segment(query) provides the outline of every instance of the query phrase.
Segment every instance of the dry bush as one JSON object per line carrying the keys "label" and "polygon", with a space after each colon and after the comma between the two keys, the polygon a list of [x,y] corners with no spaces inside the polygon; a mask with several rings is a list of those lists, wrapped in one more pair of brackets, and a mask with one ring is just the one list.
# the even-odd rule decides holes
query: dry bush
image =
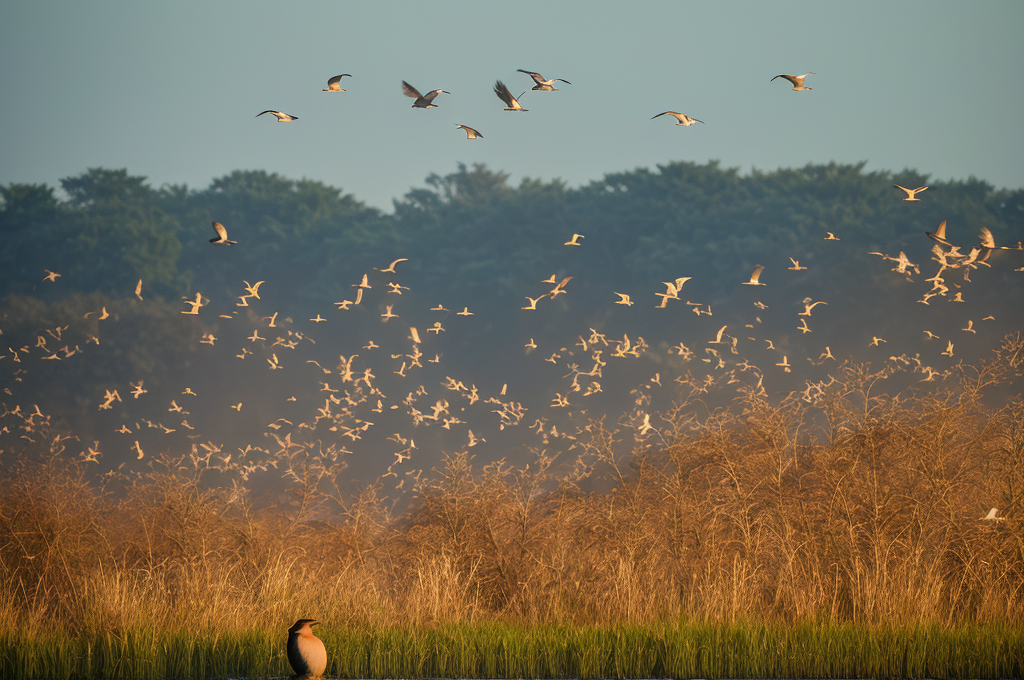
{"label": "dry bush", "polygon": [[[1017,517],[1024,483],[1024,399],[1015,394],[999,409],[986,405],[983,397],[1017,367],[1018,343],[977,368],[962,367],[957,384],[919,394],[885,394],[886,372],[847,365],[837,377],[774,403],[750,390],[730,407],[699,418],[689,401],[661,414],[657,434],[638,441],[633,430],[591,420],[573,455],[536,451],[528,464],[517,468],[503,461],[477,469],[467,452],[451,453],[432,477],[420,480],[408,509],[393,517],[392,502],[375,483],[348,497],[322,451],[308,457],[307,474],[292,474],[289,495],[256,504],[243,480],[213,486],[210,471],[194,455],[159,459],[146,474],[96,480],[42,415],[18,415],[19,444],[6,446],[0,510],[0,626],[58,625],[74,631],[280,627],[280,622],[311,615],[345,626],[371,623],[420,624],[498,619],[526,622],[645,623],[678,619],[918,623],[1024,622],[1024,542]],[[980,521],[989,506],[1000,507],[1006,521]]]}

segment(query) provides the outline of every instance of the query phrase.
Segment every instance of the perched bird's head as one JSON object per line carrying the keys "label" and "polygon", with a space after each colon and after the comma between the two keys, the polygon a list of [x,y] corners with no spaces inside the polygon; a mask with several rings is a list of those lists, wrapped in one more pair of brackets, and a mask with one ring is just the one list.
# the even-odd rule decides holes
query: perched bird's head
{"label": "perched bird's head", "polygon": [[319,621],[312,619],[299,619],[289,629],[289,633],[296,634],[306,632],[312,633],[312,626],[319,625]]}

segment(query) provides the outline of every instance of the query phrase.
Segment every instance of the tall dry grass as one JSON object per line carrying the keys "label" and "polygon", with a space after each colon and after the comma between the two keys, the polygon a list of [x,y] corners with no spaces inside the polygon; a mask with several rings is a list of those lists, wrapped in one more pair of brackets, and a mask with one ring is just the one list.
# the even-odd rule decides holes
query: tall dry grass
{"label": "tall dry grass", "polygon": [[[850,365],[833,379],[775,403],[752,391],[730,407],[704,414],[689,401],[659,415],[658,432],[638,442],[633,430],[591,420],[571,459],[537,450],[528,464],[476,466],[467,452],[452,453],[431,477],[421,479],[408,509],[398,513],[376,484],[348,497],[320,476],[293,479],[287,502],[261,504],[243,482],[212,486],[193,458],[163,458],[144,475],[92,477],[44,415],[5,417],[8,427],[0,501],[0,630],[42,635],[56,629],[72,635],[101,635],[121,631],[269,631],[304,615],[340,625],[439,625],[501,621],[514,624],[666,624],[674,621],[918,625],[1024,625],[1024,533],[1019,519],[1024,478],[1024,399],[1014,392],[993,407],[985,395],[1004,393],[1007,374],[1020,371],[1020,340],[978,367],[963,367],[955,384],[920,394],[885,394],[885,373]],[[981,521],[989,506],[1000,507],[1006,521]]]}

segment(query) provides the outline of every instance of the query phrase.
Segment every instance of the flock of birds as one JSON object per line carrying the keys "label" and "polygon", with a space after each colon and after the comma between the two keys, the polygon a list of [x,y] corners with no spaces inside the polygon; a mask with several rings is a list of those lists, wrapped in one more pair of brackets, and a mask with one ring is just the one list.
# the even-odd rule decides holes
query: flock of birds
{"label": "flock of birds", "polygon": [[[441,94],[452,94],[448,91],[440,88],[428,91],[424,94],[403,79],[402,84],[402,94],[415,100],[411,108],[429,109],[439,107],[433,101]],[[496,96],[505,104],[504,111],[517,111],[524,112],[529,110],[523,108],[519,100],[525,95],[525,91],[516,97],[500,79],[495,82],[493,89]],[[572,85],[568,80],[560,78],[545,79],[541,73],[519,69],[516,72],[527,74],[534,82],[532,91],[557,91],[556,81]],[[704,122],[681,112],[665,111],[652,117],[652,120],[661,116],[668,115],[677,119],[677,125],[689,126]],[[809,91],[813,89],[804,85],[804,79],[815,72],[809,72],[800,76],[780,74],[770,79],[784,78],[792,83],[794,91]],[[347,92],[340,86],[342,78],[353,76],[345,73],[328,78],[328,87],[321,89],[325,92]],[[277,110],[264,110],[255,117],[270,113],[279,122],[292,122],[298,120],[297,116]],[[455,124],[467,133],[467,140],[482,139],[483,135],[477,130],[467,125]]]}
{"label": "flock of birds", "polygon": [[[246,399],[228,404],[216,399],[196,408],[200,394],[184,384],[170,403],[150,404],[145,416],[130,413],[125,399],[146,403],[145,375],[106,388],[96,407],[118,421],[113,429],[138,461],[154,446],[163,456],[182,451],[191,464],[249,480],[250,475],[273,471],[299,483],[311,464],[322,471],[343,469],[360,440],[372,439],[376,422],[396,431],[369,444],[367,454],[378,456],[383,441],[392,447],[380,480],[393,480],[393,489],[403,489],[407,480],[419,481],[424,469],[414,457],[419,449],[413,437],[426,430],[446,432],[437,440],[465,450],[487,442],[484,433],[527,430],[532,445],[572,451],[594,432],[588,401],[603,393],[602,383],[618,368],[618,380],[634,380],[627,409],[618,422],[638,441],[667,441],[653,405],[655,393],[675,382],[684,394],[699,395],[727,385],[762,396],[765,371],[740,352],[749,348],[776,353],[770,371],[792,372],[787,352],[759,330],[766,303],[749,298],[750,316],[741,328],[724,324],[696,344],[658,342],[654,350],[643,337],[625,333],[619,338],[591,327],[570,334],[570,340],[538,343],[533,336],[522,344],[526,359],[550,363],[561,377],[545,405],[528,407],[509,394],[508,383],[491,390],[480,389],[445,361],[442,334],[476,314],[466,306],[454,314],[442,304],[413,310],[411,287],[399,277],[404,256],[357,278],[351,294],[304,323],[269,309],[259,310],[264,281],[246,282],[233,304],[209,299],[199,291],[183,298],[181,314],[197,318],[189,327],[200,345],[218,347],[220,329],[244,341],[230,350],[248,376],[260,365],[264,371],[301,370],[308,388],[301,400],[294,394],[260,394],[261,409],[275,397],[291,410],[269,422],[258,440],[230,450],[220,436],[204,437],[189,420],[193,412],[210,414],[211,425],[222,430],[231,413],[242,414]],[[1000,246],[985,228],[969,250],[948,240],[945,221],[926,236],[934,241],[931,258],[938,266],[919,302],[927,306],[938,296],[963,303],[963,285],[946,280],[954,272],[965,282],[999,250],[1024,251],[1024,245]],[[91,352],[90,344],[101,345],[101,323],[112,323],[105,307],[88,313],[72,332],[79,332],[85,343],[66,340],[73,322],[39,330],[35,344],[8,348],[0,360],[13,369],[5,393],[25,379],[32,361],[61,361]],[[364,326],[389,337],[368,338],[360,346],[317,348],[316,328],[333,317],[363,310]],[[933,356],[894,354],[887,359],[888,370],[919,376],[922,383],[948,377],[955,341],[946,337],[946,350]],[[653,308],[689,310],[699,318],[714,316],[710,304],[686,299],[687,275],[664,281],[665,290],[647,293]],[[551,305],[566,305],[576,273],[541,279],[543,290],[525,290],[521,313],[535,313]],[[31,438],[52,416],[18,404],[12,409],[5,400],[0,418],[0,438],[15,435]],[[812,332],[813,312],[828,301],[804,297],[793,328],[803,336]],[[901,251],[897,256],[873,253],[896,265],[890,270],[911,281],[922,270]],[[403,81],[402,92],[414,100],[413,108],[432,109],[443,88],[423,93]],[[623,367],[651,353],[662,355],[656,371],[635,383],[635,371]],[[756,290],[771,285],[772,271],[759,263],[742,284]],[[834,380],[807,380],[800,397],[811,404],[823,395]],[[517,99],[499,79],[493,89],[508,111],[526,111]],[[519,70],[534,79],[533,90],[554,91],[561,78],[545,79],[540,73]],[[223,223],[213,221],[213,245],[236,246]],[[840,362],[826,345],[817,356],[804,357],[814,366]],[[99,440],[82,447],[81,459],[99,464],[101,455]],[[426,325],[402,323],[407,307],[411,318],[428,312],[438,319]],[[617,293],[607,304],[634,307],[636,293]],[[702,122],[680,112],[664,111],[684,126]],[[561,246],[585,249],[583,234],[574,233]],[[893,185],[914,202],[928,187],[909,188]],[[801,92],[808,73],[801,76],[779,74]],[[329,79],[325,92],[341,92],[342,73]],[[469,140],[483,137],[475,128],[459,124]],[[791,256],[788,271],[800,272],[809,269]],[[298,117],[268,109],[281,122],[294,122]],[[42,281],[55,285],[61,274],[48,270]],[[888,341],[874,335],[869,347],[880,347]],[[836,242],[842,238],[826,231],[823,241]],[[583,475],[588,465],[581,455],[576,462]],[[143,303],[141,279],[133,293]],[[962,332],[978,333],[971,319]],[[930,329],[922,331],[929,340],[940,340]]]}

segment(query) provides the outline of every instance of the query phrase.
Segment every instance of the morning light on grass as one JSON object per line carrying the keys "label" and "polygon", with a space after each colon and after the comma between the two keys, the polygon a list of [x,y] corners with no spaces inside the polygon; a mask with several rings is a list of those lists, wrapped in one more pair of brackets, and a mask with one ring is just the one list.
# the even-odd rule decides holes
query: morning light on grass
{"label": "morning light on grass", "polygon": [[392,3],[225,3],[4,5],[0,10],[0,74],[16,115],[0,136],[0,678],[580,678],[1007,678],[1024,676],[1024,144],[1020,3],[692,5]]}

